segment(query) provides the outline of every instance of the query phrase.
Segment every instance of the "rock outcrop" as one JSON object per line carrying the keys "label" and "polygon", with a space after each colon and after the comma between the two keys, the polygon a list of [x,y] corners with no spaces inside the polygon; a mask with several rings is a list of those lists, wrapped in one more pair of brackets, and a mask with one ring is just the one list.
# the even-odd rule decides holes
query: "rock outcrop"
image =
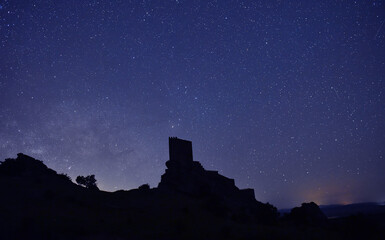
{"label": "rock outcrop", "polygon": [[325,214],[324,214],[316,203],[312,202],[308,203],[302,203],[301,207],[297,207],[293,208],[288,216],[291,221],[294,221],[295,224],[300,224],[317,226],[321,226],[327,223],[327,218]]}

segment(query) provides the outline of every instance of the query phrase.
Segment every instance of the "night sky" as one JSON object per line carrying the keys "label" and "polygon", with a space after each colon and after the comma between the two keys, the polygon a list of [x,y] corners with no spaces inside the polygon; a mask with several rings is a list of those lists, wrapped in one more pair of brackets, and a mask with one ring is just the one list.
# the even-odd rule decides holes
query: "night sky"
{"label": "night sky", "polygon": [[198,0],[130,1],[126,0],[106,1],[67,0],[59,1],[0,1],[0,159],[13,158],[20,152],[33,156],[60,173],[66,173],[74,179],[79,175],[95,174],[100,188],[107,191],[136,188],[145,182],[156,188],[168,157],[168,136],[175,136],[193,141],[194,160],[201,162],[204,167],[234,179],[237,186],[254,188],[257,200],[272,203],[279,208],[292,207],[306,201],[314,201],[319,204],[385,201],[385,1],[364,0],[286,1],[218,1]]}

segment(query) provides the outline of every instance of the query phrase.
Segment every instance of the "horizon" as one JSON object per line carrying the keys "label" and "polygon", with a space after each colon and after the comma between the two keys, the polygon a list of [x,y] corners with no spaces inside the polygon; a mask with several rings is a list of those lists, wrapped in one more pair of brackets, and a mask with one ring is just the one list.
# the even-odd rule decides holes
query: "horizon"
{"label": "horizon", "polygon": [[157,187],[168,159],[167,136],[176,136],[193,141],[193,160],[201,162],[205,169],[217,170],[220,174],[234,179],[238,188],[253,188],[258,201],[271,203],[280,208],[313,201],[318,204],[385,201],[384,181],[385,155],[385,21],[384,0],[343,2],[334,0],[321,1],[202,1],[106,1],[55,2],[43,0],[39,2],[19,1],[0,1],[0,155],[4,159],[21,152],[44,161],[47,166],[72,177],[95,174],[101,189],[112,191],[135,188],[146,183]]}
{"label": "horizon", "polygon": [[[284,207],[278,206],[271,202],[269,203],[276,207],[278,211],[282,211],[289,210],[295,207],[300,207],[302,203],[305,203],[314,202],[322,209],[323,207],[334,206],[345,206],[359,204],[370,204],[383,205],[385,204],[385,200],[383,201],[369,201],[353,202],[349,202],[331,203],[321,204],[315,201],[312,200],[308,201],[303,201],[295,205]],[[115,192],[116,191],[122,191],[120,190],[127,191],[136,189],[140,186],[136,187],[127,189],[114,189],[112,190],[100,188],[100,185],[98,181],[97,182],[97,187],[98,185],[100,191],[111,193]],[[58,174],[66,174],[70,177],[72,182],[75,184],[77,184],[74,179],[78,176],[71,176],[66,173],[59,172],[54,169]],[[39,159],[27,154],[25,155],[32,157],[36,160],[39,160],[43,162],[48,168],[52,169],[46,163],[43,159]],[[159,187],[157,185],[153,186],[150,185],[150,188],[155,188]],[[257,196],[255,196],[256,200],[260,201],[259,200]],[[205,167],[205,170],[216,170],[214,169],[206,169]],[[238,187],[236,183],[236,179],[234,179],[235,181],[235,185]],[[4,161],[0,160],[0,163]],[[265,203],[270,202],[268,201],[266,202],[262,202]],[[24,155],[26,154],[22,153],[20,153]],[[97,180],[97,175],[96,177],[95,175],[96,179]],[[229,176],[224,176],[227,177]]]}

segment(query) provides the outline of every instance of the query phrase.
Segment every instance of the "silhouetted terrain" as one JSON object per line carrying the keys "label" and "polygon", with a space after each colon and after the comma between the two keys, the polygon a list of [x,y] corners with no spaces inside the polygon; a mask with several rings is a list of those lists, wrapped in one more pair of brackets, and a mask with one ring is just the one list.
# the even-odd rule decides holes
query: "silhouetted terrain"
{"label": "silhouetted terrain", "polygon": [[[184,159],[184,151],[173,154],[172,145],[178,149],[179,144],[188,146],[188,141],[182,142],[178,139],[170,139],[170,159],[167,163],[167,169],[158,188],[151,189],[146,184],[135,190],[110,192],[99,191],[96,187],[83,187],[72,182],[69,176],[58,174],[40,161],[20,153],[16,159],[6,159],[0,166],[0,239],[384,239],[384,215],[359,215],[343,218],[328,220],[315,203],[303,204],[283,217],[279,218],[275,207],[255,200],[253,190],[241,190],[236,187],[233,180],[220,175],[214,171],[206,171],[201,165],[190,158]],[[88,178],[82,177],[80,182]],[[91,182],[95,183],[91,176]]]}
{"label": "silhouetted terrain", "polygon": [[[336,204],[332,205],[320,205],[319,207],[324,214],[329,218],[347,217],[353,215],[361,214],[372,215],[381,214],[385,214],[385,205],[371,202],[366,202],[368,203],[359,203],[343,205]],[[278,211],[282,214],[288,213],[292,210],[290,209],[281,209]]]}
{"label": "silhouetted terrain", "polygon": [[330,205],[320,206],[321,210],[325,213],[325,215],[331,218],[336,217],[345,217],[356,214],[364,214],[368,215],[375,214],[385,214],[385,205],[380,205],[376,203],[355,203],[357,204],[339,205]]}

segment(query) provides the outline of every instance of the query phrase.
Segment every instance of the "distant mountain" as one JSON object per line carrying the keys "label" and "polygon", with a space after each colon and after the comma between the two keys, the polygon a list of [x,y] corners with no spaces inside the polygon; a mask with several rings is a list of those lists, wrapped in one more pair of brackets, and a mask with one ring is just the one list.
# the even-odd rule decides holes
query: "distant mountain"
{"label": "distant mountain", "polygon": [[377,203],[372,202],[368,202],[366,203],[359,203],[344,205],[321,205],[320,207],[321,209],[327,217],[345,217],[356,214],[385,214],[385,206]]}
{"label": "distant mountain", "polygon": [[[320,205],[319,207],[321,210],[328,218],[345,217],[357,214],[385,214],[385,205],[383,204],[372,202],[367,202],[365,203],[357,203],[345,205],[338,204],[324,205]],[[291,209],[279,209],[279,213],[282,215],[285,214],[290,213]]]}

